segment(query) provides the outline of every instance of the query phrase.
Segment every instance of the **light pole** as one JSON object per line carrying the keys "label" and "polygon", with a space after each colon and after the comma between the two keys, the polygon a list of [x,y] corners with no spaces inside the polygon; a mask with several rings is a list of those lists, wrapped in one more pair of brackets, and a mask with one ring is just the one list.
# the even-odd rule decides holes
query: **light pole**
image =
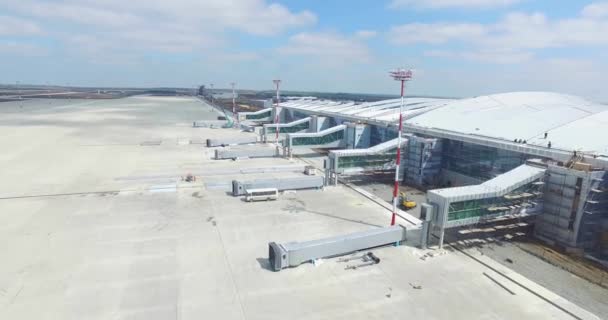
{"label": "light pole", "polygon": [[279,115],[279,108],[280,98],[279,89],[281,81],[281,80],[277,79],[272,81],[276,86],[276,96],[277,102],[275,108],[275,117],[274,121],[276,126],[275,129],[275,141],[278,146],[279,136],[279,124],[280,120]]}
{"label": "light pole", "polygon": [[391,221],[391,225],[395,224],[397,209],[399,190],[399,173],[401,158],[402,133],[403,123],[404,92],[405,86],[405,82],[411,80],[413,76],[412,70],[401,69],[397,69],[390,72],[390,75],[393,79],[401,82],[401,101],[399,111],[399,116],[398,139],[396,160],[395,177],[394,181],[393,200],[393,209]]}
{"label": "light pole", "polygon": [[232,91],[232,110],[233,116],[236,120],[235,124],[236,123],[238,123],[238,116],[236,113],[236,104],[235,100],[236,98],[235,87],[236,83],[234,82],[231,83]]}
{"label": "light pole", "polygon": [[213,83],[210,83],[210,99],[212,106],[213,104]]}

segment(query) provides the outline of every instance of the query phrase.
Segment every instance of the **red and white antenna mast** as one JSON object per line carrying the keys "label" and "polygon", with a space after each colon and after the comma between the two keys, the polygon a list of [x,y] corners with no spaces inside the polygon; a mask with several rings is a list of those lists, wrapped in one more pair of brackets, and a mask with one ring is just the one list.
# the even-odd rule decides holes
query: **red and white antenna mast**
{"label": "red and white antenna mast", "polygon": [[238,116],[236,112],[236,104],[235,100],[236,98],[235,87],[236,83],[234,82],[231,83],[232,91],[232,112],[233,116],[236,120],[235,124],[236,123],[238,123]]}
{"label": "red and white antenna mast", "polygon": [[275,141],[278,145],[279,137],[279,125],[280,119],[279,114],[280,110],[279,109],[280,97],[280,93],[279,89],[281,81],[282,80],[276,79],[272,81],[275,84],[276,88],[276,97],[277,101],[275,107],[275,117],[274,121],[276,126],[275,129]]}
{"label": "red and white antenna mast", "polygon": [[399,111],[398,143],[397,148],[395,174],[393,196],[393,209],[391,221],[391,225],[394,225],[395,223],[397,212],[397,207],[399,196],[399,172],[401,160],[402,131],[403,127],[403,114],[405,87],[405,82],[411,80],[413,76],[412,70],[400,69],[396,69],[389,73],[393,79],[401,82],[401,101]]}

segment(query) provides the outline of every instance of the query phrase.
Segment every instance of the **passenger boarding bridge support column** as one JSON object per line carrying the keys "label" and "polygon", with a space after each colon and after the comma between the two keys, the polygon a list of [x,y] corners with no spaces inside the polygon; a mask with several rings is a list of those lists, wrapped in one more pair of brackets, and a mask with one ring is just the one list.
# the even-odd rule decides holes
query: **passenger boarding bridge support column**
{"label": "passenger boarding bridge support column", "polygon": [[440,234],[438,246],[438,249],[442,249],[443,247],[445,233],[445,229],[442,225],[440,228]]}
{"label": "passenger boarding bridge support column", "polygon": [[371,133],[371,129],[368,125],[364,124],[356,123],[348,123],[347,125],[348,127],[346,137],[346,149],[362,149],[370,147]]}
{"label": "passenger boarding bridge support column", "polygon": [[318,132],[329,128],[330,126],[330,119],[326,117],[315,115],[311,115],[311,127],[310,125],[311,130],[308,132]]}
{"label": "passenger boarding bridge support column", "polygon": [[428,236],[431,229],[432,220],[434,215],[434,205],[426,203],[421,204],[421,209],[420,218],[422,219],[421,244],[421,249],[426,249],[428,245]]}
{"label": "passenger boarding bridge support column", "polygon": [[325,182],[325,186],[336,185],[337,185],[337,179],[338,175],[337,174],[333,169],[334,163],[333,159],[329,158],[325,158],[324,161]]}

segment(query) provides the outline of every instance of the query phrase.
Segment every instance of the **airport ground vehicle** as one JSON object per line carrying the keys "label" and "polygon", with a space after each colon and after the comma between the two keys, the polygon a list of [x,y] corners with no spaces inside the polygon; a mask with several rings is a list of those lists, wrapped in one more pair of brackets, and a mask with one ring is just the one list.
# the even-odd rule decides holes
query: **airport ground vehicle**
{"label": "airport ground vehicle", "polygon": [[256,189],[250,189],[246,190],[246,195],[245,199],[247,202],[258,201],[263,201],[274,200],[278,199],[278,195],[279,195],[278,189],[274,188],[260,188]]}
{"label": "airport ground vehicle", "polygon": [[400,195],[399,202],[403,208],[404,207],[406,209],[412,209],[416,207],[417,205],[418,204],[414,201],[410,200],[407,196],[405,192],[401,192]]}

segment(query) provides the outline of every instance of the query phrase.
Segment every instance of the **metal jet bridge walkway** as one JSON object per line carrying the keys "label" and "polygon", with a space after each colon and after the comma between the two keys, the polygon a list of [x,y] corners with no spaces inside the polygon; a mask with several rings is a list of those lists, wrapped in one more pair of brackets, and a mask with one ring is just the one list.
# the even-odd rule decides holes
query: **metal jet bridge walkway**
{"label": "metal jet bridge walkway", "polygon": [[240,122],[241,121],[253,121],[258,122],[267,121],[271,121],[272,117],[273,109],[271,108],[266,108],[261,110],[253,112],[241,112],[238,114]]}
{"label": "metal jet bridge walkway", "polygon": [[261,134],[262,136],[262,141],[266,142],[269,138],[271,139],[275,137],[270,135],[276,134],[276,127],[279,126],[279,134],[296,133],[306,131],[306,132],[311,130],[312,117],[307,117],[302,119],[296,120],[288,123],[274,124],[264,124]]}
{"label": "metal jet bridge walkway", "polygon": [[[365,171],[384,170],[394,169],[395,165],[395,160],[398,142],[396,138],[365,149],[353,149],[331,150],[328,156],[329,160],[326,164],[326,177],[334,177],[334,183],[337,183],[338,174],[343,174],[356,173]],[[406,147],[408,143],[408,139],[402,138],[402,148]],[[328,179],[327,183],[331,183]]]}
{"label": "metal jet bridge walkway", "polygon": [[284,152],[291,158],[293,147],[324,148],[342,148],[346,146],[346,135],[347,125],[338,125],[322,131],[311,133],[288,133],[286,138],[283,143]]}
{"label": "metal jet bridge walkway", "polygon": [[427,200],[434,209],[432,223],[440,229],[440,245],[442,245],[444,232],[445,229],[492,221],[497,218],[518,218],[542,213],[543,203],[544,179],[547,168],[533,160],[529,160],[528,162],[481,184],[475,185],[431,190],[427,191]]}

